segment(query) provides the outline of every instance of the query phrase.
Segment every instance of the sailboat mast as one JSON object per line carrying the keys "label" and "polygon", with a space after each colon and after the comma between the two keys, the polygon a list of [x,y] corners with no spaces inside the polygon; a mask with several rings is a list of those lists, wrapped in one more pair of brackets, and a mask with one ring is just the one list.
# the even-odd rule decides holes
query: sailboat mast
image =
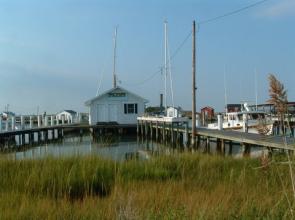
{"label": "sailboat mast", "polygon": [[167,63],[167,20],[165,20],[164,23],[164,38],[165,44],[164,42],[165,47],[164,52],[165,53],[164,56],[164,70],[165,68],[164,73],[164,88],[165,92],[164,90],[165,107],[165,113],[167,110],[167,74],[168,70]]}
{"label": "sailboat mast", "polygon": [[257,84],[257,72],[256,67],[254,71],[255,73],[255,97],[256,111],[258,110],[258,92],[257,89],[258,91]]}
{"label": "sailboat mast", "polygon": [[114,50],[113,65],[113,87],[116,88],[117,86],[116,71],[116,55],[117,39],[117,26],[115,27],[114,40]]}

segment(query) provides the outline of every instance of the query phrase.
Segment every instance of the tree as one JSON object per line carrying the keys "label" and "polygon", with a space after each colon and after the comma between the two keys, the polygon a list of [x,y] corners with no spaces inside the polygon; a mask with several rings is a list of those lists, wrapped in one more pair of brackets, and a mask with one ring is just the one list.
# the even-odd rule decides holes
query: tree
{"label": "tree", "polygon": [[284,133],[284,119],[285,115],[287,112],[287,101],[288,103],[287,96],[287,92],[284,87],[284,86],[273,74],[269,74],[268,78],[269,80],[269,92],[270,98],[268,101],[268,103],[273,104],[277,112],[278,117],[279,121],[280,128],[283,133]]}

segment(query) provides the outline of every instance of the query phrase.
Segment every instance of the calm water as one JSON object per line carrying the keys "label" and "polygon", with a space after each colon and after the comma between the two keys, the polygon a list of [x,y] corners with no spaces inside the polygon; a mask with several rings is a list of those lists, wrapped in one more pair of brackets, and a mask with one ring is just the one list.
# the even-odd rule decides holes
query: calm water
{"label": "calm water", "polygon": [[[120,161],[133,158],[135,157],[141,159],[148,159],[152,156],[156,155],[171,154],[179,153],[188,150],[166,146],[162,144],[150,141],[145,141],[141,139],[137,140],[137,137],[128,137],[122,138],[113,143],[108,140],[94,142],[90,136],[84,136],[82,137],[65,137],[61,142],[42,145],[34,147],[17,152],[6,154],[6,156],[12,159],[40,159],[48,156],[57,157],[82,156],[87,155],[98,155],[102,157]],[[233,145],[233,157],[242,157],[242,151],[240,145]],[[265,153],[265,149],[259,148],[251,148],[251,156],[255,157],[259,156],[263,153]],[[211,149],[210,153],[216,153],[216,143],[211,142]],[[200,152],[204,151],[202,143],[201,144]],[[228,148],[226,145],[226,152],[228,152]]]}

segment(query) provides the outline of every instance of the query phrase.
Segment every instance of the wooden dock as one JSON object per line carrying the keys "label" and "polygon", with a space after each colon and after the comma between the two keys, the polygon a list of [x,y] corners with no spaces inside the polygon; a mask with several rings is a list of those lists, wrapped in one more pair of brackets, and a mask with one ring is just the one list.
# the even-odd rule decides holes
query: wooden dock
{"label": "wooden dock", "polygon": [[[232,149],[233,143],[238,143],[242,147],[244,156],[250,153],[251,146],[261,147],[269,149],[271,151],[275,149],[287,150],[293,152],[295,149],[295,139],[292,137],[268,136],[257,134],[247,133],[235,131],[225,130],[215,130],[201,127],[197,127],[196,132],[196,148],[200,147],[201,142],[204,143],[206,149],[210,152],[210,142],[216,142],[216,150],[222,153],[225,153],[226,149],[224,148],[229,147],[228,152],[231,153]],[[144,118],[138,118],[137,131],[138,135],[144,138],[151,139],[165,143],[170,143],[173,145],[177,145],[190,146],[190,142],[192,135],[192,130],[185,121],[178,122],[168,122],[161,120],[156,120],[156,118],[150,118],[146,117]]]}

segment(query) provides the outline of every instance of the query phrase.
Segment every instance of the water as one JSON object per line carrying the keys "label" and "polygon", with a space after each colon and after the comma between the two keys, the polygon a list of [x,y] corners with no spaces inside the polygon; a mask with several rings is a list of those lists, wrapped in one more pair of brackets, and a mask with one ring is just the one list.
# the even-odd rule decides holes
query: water
{"label": "water", "polygon": [[[61,142],[41,145],[16,152],[10,153],[3,155],[11,159],[41,159],[49,156],[54,157],[67,157],[78,156],[97,155],[109,159],[120,161],[136,158],[144,160],[148,159],[156,155],[162,155],[177,154],[186,151],[192,151],[192,150],[176,147],[170,147],[170,144],[166,145],[152,141],[148,141],[134,137],[122,137],[111,144],[110,139],[101,140],[96,142],[92,141],[91,135],[80,137],[65,137]],[[268,152],[264,148],[258,147],[252,147],[250,155],[252,157],[258,157]],[[232,155],[237,158],[243,156],[242,147],[238,144],[233,144]],[[216,154],[216,142],[212,141],[210,143],[210,154]],[[205,152],[205,143],[201,141],[199,151],[201,152]],[[228,154],[229,148],[226,144],[226,154]]]}
{"label": "water", "polygon": [[152,155],[157,154],[162,154],[166,152],[167,148],[160,144],[149,142],[138,142],[136,137],[128,137],[120,140],[114,143],[109,143],[108,139],[107,141],[94,142],[90,136],[85,136],[81,137],[65,137],[60,143],[56,143],[46,144],[34,147],[20,151],[6,154],[7,158],[16,159],[40,159],[48,156],[57,157],[85,156],[88,155],[98,155],[102,157],[119,161],[130,159],[136,157],[142,159],[149,159]]}

